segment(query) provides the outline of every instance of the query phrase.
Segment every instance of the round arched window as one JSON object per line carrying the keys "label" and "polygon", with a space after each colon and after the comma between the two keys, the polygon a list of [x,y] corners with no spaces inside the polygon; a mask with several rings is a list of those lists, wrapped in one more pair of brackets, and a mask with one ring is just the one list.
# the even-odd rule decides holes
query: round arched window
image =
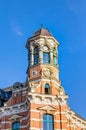
{"label": "round arched window", "polygon": [[14,122],[12,125],[12,130],[20,130],[20,122]]}
{"label": "round arched window", "polygon": [[50,88],[49,84],[45,84],[45,94],[50,94]]}

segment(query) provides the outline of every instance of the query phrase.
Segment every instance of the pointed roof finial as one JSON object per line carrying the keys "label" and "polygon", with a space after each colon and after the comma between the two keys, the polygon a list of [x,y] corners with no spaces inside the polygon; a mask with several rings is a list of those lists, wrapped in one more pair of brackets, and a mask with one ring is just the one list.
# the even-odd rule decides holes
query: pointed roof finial
{"label": "pointed roof finial", "polygon": [[41,24],[41,28],[44,28],[44,24]]}

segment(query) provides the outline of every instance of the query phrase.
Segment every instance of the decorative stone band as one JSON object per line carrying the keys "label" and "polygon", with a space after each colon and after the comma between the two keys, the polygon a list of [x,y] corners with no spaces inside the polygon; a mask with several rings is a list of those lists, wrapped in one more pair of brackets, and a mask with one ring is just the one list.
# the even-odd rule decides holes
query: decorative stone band
{"label": "decorative stone band", "polygon": [[46,104],[59,105],[65,105],[67,101],[68,96],[66,95],[59,96],[55,95],[49,95],[45,94],[47,95],[43,94],[38,94],[33,92],[29,92],[28,95],[28,100],[30,100],[30,102],[38,104]]}
{"label": "decorative stone band", "polygon": [[2,116],[6,116],[15,114],[23,112],[28,110],[29,108],[29,104],[28,106],[27,101],[24,102],[19,104],[17,104],[13,106],[8,107],[4,107],[0,109],[0,119]]}
{"label": "decorative stone band", "polygon": [[[71,121],[72,121],[72,126],[70,127],[76,127],[74,126],[81,127],[84,129],[85,128],[86,130],[86,121],[82,119],[82,118],[77,115],[76,114],[76,113],[69,108],[68,110],[67,108],[66,115],[67,119]],[[69,124],[68,125],[69,127]],[[71,124],[70,123],[70,125],[71,125]]]}
{"label": "decorative stone band", "polygon": [[[43,119],[31,118],[30,121],[34,121],[43,122]],[[66,122],[68,121],[64,120],[59,121],[61,120],[54,120],[54,122],[60,123],[58,122],[68,123]]]}

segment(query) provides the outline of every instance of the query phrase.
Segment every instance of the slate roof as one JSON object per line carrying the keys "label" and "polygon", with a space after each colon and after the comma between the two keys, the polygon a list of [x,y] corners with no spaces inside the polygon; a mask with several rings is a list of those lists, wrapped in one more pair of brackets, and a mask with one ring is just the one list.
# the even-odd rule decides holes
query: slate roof
{"label": "slate roof", "polygon": [[52,36],[52,35],[49,31],[48,29],[42,28],[38,30],[34,33],[34,36],[42,35],[47,36]]}

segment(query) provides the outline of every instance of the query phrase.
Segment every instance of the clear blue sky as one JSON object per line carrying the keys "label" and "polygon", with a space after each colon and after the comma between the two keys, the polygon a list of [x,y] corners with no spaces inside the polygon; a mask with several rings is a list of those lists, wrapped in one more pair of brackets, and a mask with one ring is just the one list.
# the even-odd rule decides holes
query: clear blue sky
{"label": "clear blue sky", "polygon": [[17,81],[24,82],[26,79],[26,72],[28,64],[27,59],[27,50],[25,47],[26,42],[28,38],[29,37],[33,35],[34,31],[40,28],[41,24],[45,24],[43,25],[50,30],[50,31],[60,43],[59,50],[59,60],[60,76],[61,82],[62,84],[69,96],[69,103],[70,107],[80,114],[82,116],[86,119],[86,0],[42,0],[44,1],[38,0],[5,0],[0,0],[0,88],[6,87],[11,85],[15,82]]}

